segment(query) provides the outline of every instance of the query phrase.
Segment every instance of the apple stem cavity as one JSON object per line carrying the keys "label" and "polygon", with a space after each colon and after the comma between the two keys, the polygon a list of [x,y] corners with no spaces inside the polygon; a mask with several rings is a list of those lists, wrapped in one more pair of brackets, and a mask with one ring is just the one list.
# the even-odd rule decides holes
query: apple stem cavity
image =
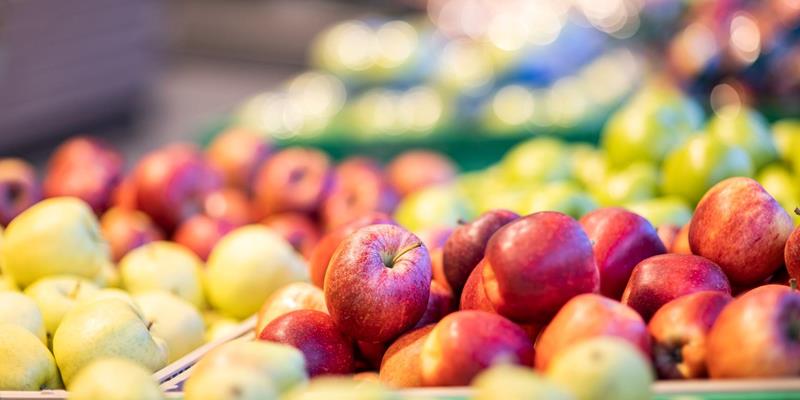
{"label": "apple stem cavity", "polygon": [[418,242],[402,250],[397,254],[390,260],[384,260],[384,264],[387,268],[391,268],[397,263],[400,258],[409,252],[415,249],[419,248],[423,245],[422,242]]}

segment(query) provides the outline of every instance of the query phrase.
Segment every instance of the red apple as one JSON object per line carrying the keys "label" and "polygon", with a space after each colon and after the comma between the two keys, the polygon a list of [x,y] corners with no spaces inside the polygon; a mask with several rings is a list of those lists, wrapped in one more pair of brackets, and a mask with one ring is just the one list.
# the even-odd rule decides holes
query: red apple
{"label": "red apple", "polygon": [[132,175],[124,176],[113,190],[111,196],[111,206],[113,207],[129,209],[137,209],[137,198],[135,182]]}
{"label": "red apple", "polygon": [[392,388],[400,389],[405,388],[419,387],[423,385],[421,370],[421,360],[420,356],[424,342],[427,338],[429,333],[434,329],[434,325],[427,325],[411,331],[401,336],[390,345],[386,351],[380,364],[379,376],[380,382]]}
{"label": "red apple", "polygon": [[314,310],[296,310],[277,318],[265,326],[258,336],[259,340],[276,342],[293,346],[302,352],[306,361],[306,368],[310,377],[329,374],[347,374],[353,372],[353,351],[351,340],[340,333],[335,323],[328,314]]}
{"label": "red apple", "polygon": [[453,311],[453,293],[447,288],[435,281],[431,281],[430,288],[430,293],[426,309],[423,315],[416,324],[415,328],[421,327],[438,322],[444,317]]}
{"label": "red apple", "polygon": [[669,250],[669,253],[690,255],[692,252],[689,243],[689,232],[690,224],[688,223],[681,228],[676,237],[672,245]]}
{"label": "red apple", "polygon": [[439,153],[426,150],[412,150],[401,154],[392,160],[387,167],[387,171],[390,183],[400,195],[404,196],[419,189],[429,186],[451,182],[455,179],[458,170],[452,160]]}
{"label": "red apple", "polygon": [[600,276],[600,293],[614,299],[620,299],[633,269],[641,261],[652,256],[665,253],[666,249],[653,226],[645,218],[624,209],[610,207],[595,210],[581,217],[580,222],[593,244],[594,257]]}
{"label": "red apple", "polygon": [[539,212],[513,221],[496,232],[490,239],[486,249],[486,264],[482,270],[485,293],[498,313],[519,322],[546,322],[569,300],[578,294],[596,292],[599,288],[599,275],[593,255],[591,242],[577,221],[564,214],[556,212]]}
{"label": "red apple", "polygon": [[[784,258],[786,269],[790,277],[796,279],[800,278],[800,228],[795,228],[791,233],[787,240],[784,250]],[[796,209],[795,212],[800,211],[800,209]]]}
{"label": "red apple", "polygon": [[382,224],[393,224],[395,223],[391,217],[383,213],[376,212],[367,214],[339,228],[333,230],[326,234],[318,241],[311,254],[309,261],[310,274],[312,283],[322,288],[324,282],[325,274],[332,256],[339,245],[345,238],[359,229],[369,225]]}
{"label": "red apple", "polygon": [[96,213],[100,214],[110,205],[112,193],[122,177],[124,165],[123,157],[118,151],[102,140],[83,136],[79,136],[68,140],[58,147],[50,159],[43,184],[44,194],[47,197],[71,196],[80,198],[89,204]]}
{"label": "red apple", "polygon": [[305,213],[285,213],[275,214],[264,219],[262,223],[275,231],[294,247],[300,253],[307,259],[310,259],[313,251],[320,239],[320,233],[315,223]]}
{"label": "red apple", "polygon": [[134,172],[134,180],[136,188],[136,201],[138,208],[147,213],[161,227],[170,232],[182,222],[202,212],[206,195],[221,187],[221,179],[216,171],[211,168],[197,149],[191,145],[175,144],[147,154],[139,163]]}
{"label": "red apple", "polygon": [[667,251],[672,248],[672,246],[681,228],[678,226],[670,224],[661,225],[656,228],[656,232],[664,246]]}
{"label": "red apple", "polygon": [[452,289],[451,289],[444,273],[443,264],[442,257],[443,259],[443,249],[440,248],[436,249],[430,250],[431,263],[432,267],[432,280],[438,283],[452,292]]}
{"label": "red apple", "polygon": [[650,340],[645,323],[636,311],[615,300],[595,294],[583,294],[575,297],[568,302],[564,306],[542,332],[536,344],[535,367],[542,371],[546,370],[550,362],[559,352],[584,340],[602,336],[612,336],[627,340],[642,351],[649,359],[650,349]]}
{"label": "red apple", "polygon": [[356,354],[357,360],[359,360],[365,364],[366,368],[375,370],[379,369],[383,357],[390,343],[375,343],[360,341],[356,341]]}
{"label": "red apple", "polygon": [[347,160],[337,166],[335,182],[330,193],[322,203],[321,216],[327,229],[332,229],[349,222],[369,212],[377,211],[389,214],[393,212],[399,200],[398,196],[387,180],[379,164],[370,158],[356,157]]}
{"label": "red apple", "polygon": [[719,265],[734,285],[741,286],[753,285],[762,282],[775,272],[784,263],[784,247],[793,227],[792,219],[783,208],[758,182],[750,178],[738,177],[727,179],[715,185],[705,194],[696,207],[689,230],[689,242],[693,253],[707,258]]}
{"label": "red apple", "polygon": [[425,312],[430,294],[431,270],[429,254],[418,237],[396,225],[383,224],[368,226],[360,229],[342,241],[331,260],[324,278],[324,293],[330,314],[344,333],[358,340],[376,343],[393,339],[416,324]]}
{"label": "red apple", "polygon": [[114,207],[112,207],[103,214],[100,219],[100,225],[104,238],[108,241],[113,261],[119,261],[125,254],[134,249],[147,243],[163,239],[164,237],[161,231],[146,214],[137,210]]}
{"label": "red apple", "polygon": [[781,285],[764,285],[748,292],[735,299],[723,309],[706,338],[706,356],[708,371],[711,378],[745,378],[796,377],[800,372],[800,293],[789,287]]}
{"label": "red apple", "polygon": [[257,334],[269,323],[273,320],[292,311],[301,310],[314,310],[327,313],[327,308],[325,304],[324,295],[321,289],[315,286],[305,282],[295,282],[289,284],[274,292],[265,302],[257,314],[257,320],[255,332]]}
{"label": "red apple", "polygon": [[36,176],[34,168],[28,163],[20,159],[12,158],[0,159],[0,224],[6,225],[19,214],[37,202],[42,198],[41,188]]}
{"label": "red apple", "polygon": [[653,341],[653,350],[654,366],[660,378],[668,379],[695,379],[707,377],[706,360],[706,336],[722,310],[732,299],[730,295],[716,291],[701,291],[678,298],[665,304],[654,314],[648,325],[648,330]]}
{"label": "red apple", "polygon": [[530,366],[533,355],[533,346],[525,331],[516,324],[497,314],[474,310],[472,311],[457,311],[442,319],[428,335],[424,342],[420,357],[423,384],[429,386],[457,386],[468,385],[477,374],[497,363],[511,363]]}
{"label": "red apple", "polygon": [[264,136],[242,128],[231,128],[216,137],[208,148],[206,153],[209,161],[222,175],[226,186],[233,187],[246,192],[250,192],[255,178],[256,172],[270,155],[272,151],[270,144],[265,140]]}
{"label": "red apple", "polygon": [[460,305],[460,310],[479,310],[489,312],[496,312],[486,293],[483,280],[483,270],[486,264],[485,258],[473,269],[464,286],[461,294]]}
{"label": "red apple", "polygon": [[237,226],[247,225],[253,221],[252,216],[251,204],[246,194],[240,190],[231,188],[224,188],[208,193],[203,200],[203,213],[212,218],[221,220],[225,220]]}
{"label": "red apple", "polygon": [[709,260],[699,256],[691,255],[666,254],[648,258],[639,263],[634,269],[622,297],[622,302],[636,310],[648,322],[655,312],[665,304],[675,299],[695,292],[710,290],[731,294],[731,287],[725,275],[719,266]]}
{"label": "red apple", "polygon": [[448,238],[443,248],[443,269],[449,285],[456,293],[460,293],[472,271],[483,258],[488,241],[496,231],[510,222],[519,218],[518,214],[505,210],[492,210],[481,215],[471,222],[459,225]]}
{"label": "red apple", "polygon": [[225,220],[215,219],[203,214],[199,214],[194,216],[179,225],[173,236],[173,241],[183,245],[190,249],[204,261],[206,261],[211,251],[218,241],[228,233],[238,226]]}
{"label": "red apple", "polygon": [[266,161],[257,174],[254,190],[255,200],[255,206],[262,217],[277,213],[292,211],[309,213],[314,212],[318,209],[332,185],[334,176],[330,160],[326,154],[320,151],[308,148],[295,147],[280,151]]}
{"label": "red apple", "polygon": [[454,230],[452,227],[438,227],[421,230],[418,235],[428,249],[431,251],[444,248],[446,242]]}

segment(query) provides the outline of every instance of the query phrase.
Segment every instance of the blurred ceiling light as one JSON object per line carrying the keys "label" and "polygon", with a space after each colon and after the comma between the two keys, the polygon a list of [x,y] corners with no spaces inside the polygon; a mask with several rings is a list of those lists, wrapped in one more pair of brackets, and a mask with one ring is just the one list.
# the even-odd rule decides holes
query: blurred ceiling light
{"label": "blurred ceiling light", "polygon": [[752,17],[748,14],[743,12],[739,12],[732,18],[730,26],[730,43],[733,55],[741,62],[747,64],[753,63],[760,54],[761,46],[761,35],[758,26]]}

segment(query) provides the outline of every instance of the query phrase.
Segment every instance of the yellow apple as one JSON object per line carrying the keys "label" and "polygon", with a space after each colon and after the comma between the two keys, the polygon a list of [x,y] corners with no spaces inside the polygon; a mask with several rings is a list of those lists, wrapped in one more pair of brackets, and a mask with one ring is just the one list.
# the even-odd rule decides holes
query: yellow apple
{"label": "yellow apple", "polygon": [[92,362],[78,372],[72,382],[68,387],[70,400],[159,400],[164,398],[161,389],[150,371],[138,364],[129,360],[120,358],[103,358]]}
{"label": "yellow apple", "polygon": [[190,250],[180,244],[164,241],[156,241],[144,245],[129,252],[121,259],[119,264],[122,286],[134,294],[161,290],[170,292],[188,301],[200,309],[205,307],[202,279],[203,267],[202,261]]}
{"label": "yellow apple", "polygon": [[62,385],[56,365],[52,355],[39,338],[35,336],[25,329],[16,325],[0,323],[0,359],[2,367],[0,367],[0,390],[29,391],[36,391],[46,389],[60,389]]}

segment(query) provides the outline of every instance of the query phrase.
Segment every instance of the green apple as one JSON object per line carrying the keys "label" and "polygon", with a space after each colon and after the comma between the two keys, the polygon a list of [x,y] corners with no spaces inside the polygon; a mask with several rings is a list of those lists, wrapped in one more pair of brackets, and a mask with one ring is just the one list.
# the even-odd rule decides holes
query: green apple
{"label": "green apple", "polygon": [[417,232],[441,227],[456,226],[459,220],[469,220],[472,214],[467,202],[460,194],[456,186],[437,186],[425,188],[407,195],[400,203],[396,209],[394,216],[397,222],[413,232]]}
{"label": "green apple", "polygon": [[279,393],[283,393],[296,385],[305,383],[308,379],[304,355],[294,347],[273,342],[238,339],[219,346],[207,354],[198,361],[193,370],[192,375],[185,385],[192,385],[191,380],[199,380],[201,376],[214,370],[229,370],[233,368],[238,368],[255,372],[264,380],[270,382]]}
{"label": "green apple", "polygon": [[81,301],[81,302],[102,301],[112,299],[120,300],[128,304],[139,315],[144,319],[144,314],[138,304],[134,300],[132,296],[127,292],[123,290],[115,288],[105,288],[100,290],[93,295]]}
{"label": "green apple", "polygon": [[91,209],[86,203],[76,198],[68,197],[57,197],[44,200],[27,209],[15,218],[6,228],[1,254],[4,271],[22,288],[45,276],[65,274],[70,274],[88,278],[94,278],[110,258],[109,247],[101,234],[98,221]]}
{"label": "green apple", "polygon": [[68,400],[159,400],[164,398],[158,383],[150,371],[138,364],[123,358],[104,358],[93,361],[79,371],[68,387]]}
{"label": "green apple", "polygon": [[554,182],[542,186],[537,190],[533,191],[530,196],[523,204],[522,214],[528,214],[541,211],[558,211],[577,218],[597,207],[595,200],[589,195],[582,191],[579,186],[571,182]]}
{"label": "green apple", "polygon": [[202,280],[203,264],[199,257],[187,248],[177,243],[164,241],[154,241],[139,247],[129,252],[121,259],[119,264],[122,286],[134,294],[152,291],[167,291],[185,299],[201,310],[207,304],[204,297]]}
{"label": "green apple", "polygon": [[203,318],[206,326],[204,338],[204,342],[211,342],[222,339],[236,331],[241,324],[241,321],[233,318],[227,317],[215,311],[203,311]]}
{"label": "green apple", "polygon": [[513,183],[531,183],[564,180],[571,176],[570,150],[564,143],[552,138],[541,137],[532,139],[521,143],[515,146],[506,153],[501,162],[502,170],[507,181]]}
{"label": "green apple", "polygon": [[601,400],[605,399],[626,400],[648,399],[652,397],[651,387],[654,378],[650,363],[639,350],[627,341],[617,338],[603,336],[583,341],[556,354],[545,374],[556,384],[562,385],[573,393],[578,400]]}
{"label": "green apple", "polygon": [[797,180],[787,168],[778,163],[766,165],[758,174],[756,179],[772,197],[774,197],[778,202],[794,219],[796,225],[800,220],[800,216],[794,213],[794,209],[800,205],[800,192],[796,187]]}
{"label": "green apple", "polygon": [[149,330],[149,323],[127,302],[117,299],[83,301],[65,315],[53,338],[53,353],[65,384],[69,386],[76,373],[94,360],[109,357],[125,358],[138,363],[150,371],[155,371],[165,366],[168,358],[166,344],[159,338],[155,338]]}
{"label": "green apple", "polygon": [[43,318],[47,336],[51,340],[58,326],[66,313],[81,301],[94,296],[100,291],[90,280],[74,276],[60,276],[50,276],[38,280],[26,288],[24,293],[36,302]]}
{"label": "green apple", "polygon": [[690,221],[693,211],[689,204],[683,198],[675,196],[665,196],[637,202],[629,203],[623,207],[645,218],[654,226],[669,225],[682,226]]}
{"label": "green apple", "polygon": [[756,170],[777,159],[778,155],[769,124],[761,114],[753,110],[736,106],[727,106],[718,111],[709,121],[707,129],[709,134],[732,146],[738,146],[747,152]]}
{"label": "green apple", "polygon": [[209,369],[199,372],[194,370],[184,385],[183,400],[276,400],[280,397],[272,382],[255,370],[232,366],[228,368]]}
{"label": "green apple", "polygon": [[14,324],[26,329],[40,339],[43,343],[47,344],[47,339],[45,325],[42,313],[35,301],[31,298],[19,292],[0,292],[0,323],[9,323]]}
{"label": "green apple", "polygon": [[333,399],[370,400],[399,399],[400,397],[389,390],[379,383],[370,381],[357,381],[349,377],[342,377],[325,376],[313,379],[307,386],[299,386],[289,392],[282,400],[310,400]]}
{"label": "green apple", "polygon": [[494,399],[523,400],[537,400],[541,399],[556,400],[569,400],[574,399],[571,393],[537,374],[532,368],[507,364],[499,364],[481,372],[472,382],[473,392],[472,400],[490,400]]}
{"label": "green apple", "polygon": [[773,138],[780,159],[796,168],[797,159],[800,152],[800,120],[796,119],[786,119],[775,122],[772,126]]}
{"label": "green apple", "polygon": [[604,183],[609,172],[609,166],[605,154],[601,151],[589,145],[582,144],[573,146],[571,155],[572,169],[572,174],[575,180],[584,187],[589,188]]}
{"label": "green apple", "polygon": [[476,210],[479,214],[492,210],[501,209],[505,209],[525,214],[524,213],[528,206],[528,201],[532,195],[534,187],[522,188],[515,186],[510,186],[494,191],[488,191],[481,197],[476,205]]}
{"label": "green apple", "polygon": [[183,299],[168,292],[148,292],[136,295],[134,299],[144,313],[145,319],[152,322],[150,330],[153,335],[162,338],[167,344],[169,351],[168,362],[173,362],[199,347],[204,343],[204,336],[205,330],[203,318],[196,308],[190,303]]}
{"label": "green apple", "polygon": [[697,135],[669,154],[662,167],[662,193],[666,195],[674,195],[682,197],[692,204],[696,204],[710,187],[726,178],[738,176],[753,176],[753,166],[747,153],[739,147],[730,145],[713,136],[707,135]]}
{"label": "green apple", "polygon": [[2,366],[0,370],[0,390],[25,391],[35,391],[47,389],[60,389],[62,385],[59,373],[52,355],[39,338],[20,326],[12,324],[0,323],[0,361]]}
{"label": "green apple", "polygon": [[618,206],[625,203],[646,200],[656,196],[658,189],[658,170],[651,164],[647,163],[637,162],[619,171],[613,172],[609,174],[604,182],[599,185],[593,185],[591,192],[601,205],[606,206]]}
{"label": "green apple", "polygon": [[669,86],[658,84],[648,85],[626,105],[611,116],[603,130],[601,138],[601,144],[611,165],[618,168],[640,161],[658,164],[675,148],[681,145],[691,134],[700,129],[703,121],[703,112],[697,103],[681,94],[679,90]]}
{"label": "green apple", "polygon": [[308,280],[308,271],[305,262],[287,241],[270,229],[262,225],[249,225],[234,230],[221,239],[213,249],[208,260],[206,278],[206,286],[210,304],[224,314],[234,318],[243,319],[257,312],[267,298],[276,290],[291,282]]}

